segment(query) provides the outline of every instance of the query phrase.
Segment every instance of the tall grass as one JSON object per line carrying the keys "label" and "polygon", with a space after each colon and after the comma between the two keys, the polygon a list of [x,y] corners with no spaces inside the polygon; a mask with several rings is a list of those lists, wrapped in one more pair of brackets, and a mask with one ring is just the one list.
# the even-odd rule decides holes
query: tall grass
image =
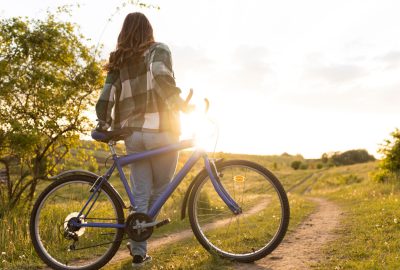
{"label": "tall grass", "polygon": [[[19,208],[5,214],[0,220],[0,269],[36,269],[44,265],[34,251],[29,234],[28,221],[29,221],[30,209],[20,209]],[[224,153],[216,153],[214,158],[239,159],[251,160],[269,168],[273,168],[275,172],[282,181],[286,189],[287,188],[300,181],[306,176],[317,170],[293,171],[290,167],[290,163],[294,160],[300,158],[293,156],[265,156],[243,155],[236,155]],[[198,171],[204,167],[201,160],[168,200],[159,215],[158,219],[171,218],[172,222],[168,225],[156,230],[154,237],[161,236],[167,233],[181,230],[189,227],[187,219],[182,221],[180,219],[180,213],[182,200],[188,186]],[[97,148],[94,152],[98,165],[99,172],[105,172],[104,164],[105,158],[109,153],[103,148]],[[117,173],[112,177],[111,182],[123,196],[124,201],[128,204],[128,199],[119,180]],[[178,169],[182,167],[184,162],[191,153],[183,150],[180,154]],[[49,183],[45,182],[40,184],[36,194],[36,197]],[[129,167],[125,168],[126,176],[129,177]],[[123,153],[123,148],[119,144],[118,150]],[[292,197],[291,204],[296,204]],[[91,148],[90,144],[86,146]]]}
{"label": "tall grass", "polygon": [[313,191],[314,195],[327,197],[339,204],[346,213],[342,226],[337,233],[338,239],[331,244],[325,249],[326,259],[314,267],[320,269],[400,269],[400,192],[400,183],[394,181],[384,184],[375,182],[371,173],[376,170],[377,162],[368,163],[336,168],[332,169],[325,174]]}
{"label": "tall grass", "polygon": [[35,252],[30,240],[28,221],[29,211],[22,209],[17,209],[19,210],[7,212],[0,221],[0,269],[27,269],[27,267],[32,267],[32,269],[36,269],[38,265],[42,264]]}

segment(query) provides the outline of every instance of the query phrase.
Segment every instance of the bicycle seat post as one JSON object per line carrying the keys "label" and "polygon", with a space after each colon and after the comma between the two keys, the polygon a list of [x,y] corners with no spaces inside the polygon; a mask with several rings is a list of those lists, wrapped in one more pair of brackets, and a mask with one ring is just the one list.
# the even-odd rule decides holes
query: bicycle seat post
{"label": "bicycle seat post", "polygon": [[108,144],[109,147],[112,155],[114,156],[118,155],[116,153],[115,147],[113,147],[117,144],[116,143],[115,141],[109,141]]}

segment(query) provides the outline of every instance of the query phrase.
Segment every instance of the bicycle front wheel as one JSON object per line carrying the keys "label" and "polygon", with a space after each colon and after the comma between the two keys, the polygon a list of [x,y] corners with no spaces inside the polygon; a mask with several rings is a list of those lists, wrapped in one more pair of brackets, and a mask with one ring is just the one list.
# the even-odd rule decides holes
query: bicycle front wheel
{"label": "bicycle front wheel", "polygon": [[276,177],[264,167],[252,162],[241,160],[232,160],[217,165],[221,184],[241,208],[243,213],[236,215],[232,212],[216,192],[208,174],[204,171],[199,175],[189,199],[189,217],[192,229],[197,239],[206,249],[223,257],[241,262],[251,262],[263,258],[277,247],[286,233],[289,222],[289,204],[285,191]]}
{"label": "bicycle front wheel", "polygon": [[121,243],[124,231],[123,229],[86,227],[74,228],[69,225],[69,221],[74,218],[77,223],[123,223],[124,219],[123,210],[109,186],[103,185],[86,208],[89,212],[85,211],[81,217],[77,217],[92,193],[90,190],[96,179],[78,176],[73,178],[61,179],[48,186],[39,197],[35,204],[31,214],[30,227],[31,238],[35,249],[41,259],[53,269],[83,270],[98,269],[107,263],[117,251]]}

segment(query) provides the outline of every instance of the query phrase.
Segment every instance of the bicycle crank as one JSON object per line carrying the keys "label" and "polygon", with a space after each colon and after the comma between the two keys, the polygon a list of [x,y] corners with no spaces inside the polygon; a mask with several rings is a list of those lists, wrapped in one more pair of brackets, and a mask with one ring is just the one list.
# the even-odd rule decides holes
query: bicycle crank
{"label": "bicycle crank", "polygon": [[167,224],[170,222],[170,219],[159,221],[153,221],[151,217],[144,213],[132,213],[127,217],[126,222],[125,230],[129,237],[133,240],[139,242],[147,240],[152,234],[155,226],[157,228]]}

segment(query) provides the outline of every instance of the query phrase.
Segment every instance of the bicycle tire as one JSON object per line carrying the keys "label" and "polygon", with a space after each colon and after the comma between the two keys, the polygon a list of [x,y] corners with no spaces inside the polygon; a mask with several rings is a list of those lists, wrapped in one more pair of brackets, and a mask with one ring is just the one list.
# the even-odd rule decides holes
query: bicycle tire
{"label": "bicycle tire", "polygon": [[[70,212],[74,214],[80,211],[83,204],[79,207],[75,207],[75,201],[72,200],[79,190],[79,185],[82,185],[82,195],[87,194],[86,201],[89,197],[90,193],[90,188],[94,183],[96,179],[85,176],[71,176],[66,178],[60,179],[49,185],[41,194],[38,198],[32,210],[29,224],[31,240],[36,251],[39,256],[49,267],[59,270],[88,270],[99,269],[107,263],[117,252],[123,237],[124,229],[106,229],[95,231],[98,228],[86,228],[77,234],[82,233],[79,237],[78,244],[93,242],[92,235],[100,239],[100,244],[94,251],[90,249],[90,253],[70,253],[75,252],[70,246],[66,246],[69,240],[65,239],[63,227],[66,222],[65,214]],[[118,200],[110,189],[108,185],[103,185],[100,190],[99,196],[91,211],[90,216],[93,212],[99,215],[105,215],[114,212],[115,216],[108,218],[119,221],[118,223],[124,223],[124,212]],[[63,196],[57,195],[57,191],[64,193],[64,188],[70,191],[69,198],[72,199],[68,202],[58,198]],[[112,241],[108,243],[104,254],[99,255],[99,258],[92,259],[98,253],[103,253],[103,238],[110,236]],[[55,250],[53,255],[52,247],[60,248],[60,255]],[[53,225],[48,230],[46,227],[49,223]],[[58,245],[52,241],[61,241]],[[54,201],[52,202],[52,195],[54,195]],[[54,218],[54,220],[46,220],[49,218]],[[102,219],[98,217],[91,219]],[[78,200],[77,205],[81,204]],[[86,233],[86,238],[82,239],[85,235]]]}
{"label": "bicycle tire", "polygon": [[[235,216],[222,200],[216,192],[205,169],[196,178],[196,182],[190,195],[188,210],[190,223],[194,234],[202,246],[211,253],[215,253],[222,257],[240,262],[248,263],[261,259],[273,251],[281,242],[286,234],[290,217],[290,211],[288,199],[283,187],[277,178],[267,169],[253,162],[242,160],[230,160],[218,164],[217,169],[220,174],[219,178],[223,186],[234,199],[242,209],[242,213]],[[242,188],[242,197],[237,192],[238,188]],[[244,199],[244,192],[250,195],[248,199]]]}

